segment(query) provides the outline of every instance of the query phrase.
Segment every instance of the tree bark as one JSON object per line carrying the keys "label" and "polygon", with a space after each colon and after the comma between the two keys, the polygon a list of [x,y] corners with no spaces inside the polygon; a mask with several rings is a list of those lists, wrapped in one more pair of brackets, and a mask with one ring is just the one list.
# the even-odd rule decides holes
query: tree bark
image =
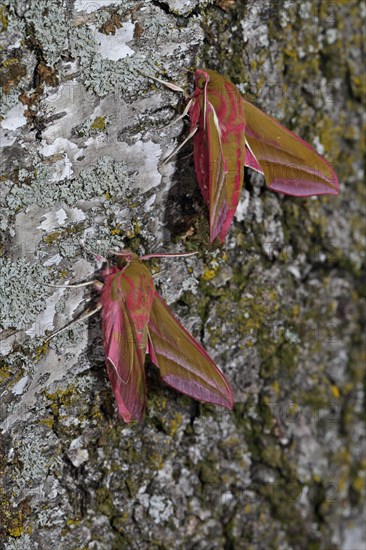
{"label": "tree bark", "polygon": [[[362,128],[365,92],[362,52],[362,8],[356,0],[330,2],[314,0],[186,0],[117,1],[109,0],[7,0],[0,13],[3,63],[1,249],[2,308],[1,418],[1,547],[9,549],[241,549],[328,549],[355,550],[364,548],[362,516],[365,472],[365,434],[362,419],[364,363],[363,211],[362,158],[365,149]],[[46,336],[64,326],[97,299],[89,289],[53,289],[45,284],[69,284],[93,279],[101,266],[98,256],[122,247],[143,253],[199,250],[199,257],[154,261],[157,287],[186,328],[199,339],[229,379],[236,399],[232,413],[196,402],[163,386],[153,367],[147,366],[148,400],[145,422],[127,425],[119,420],[105,369],[99,316],[72,326],[47,344]],[[262,177],[247,170],[239,207],[225,244],[209,245],[208,214],[194,175],[190,143],[164,166],[161,160],[189,134],[186,121],[167,126],[185,108],[182,96],[147,79],[141,72],[173,82],[192,92],[193,70],[201,65],[228,75],[249,100],[315,146],[333,164],[341,183],[340,197],[292,198],[267,191]]]}

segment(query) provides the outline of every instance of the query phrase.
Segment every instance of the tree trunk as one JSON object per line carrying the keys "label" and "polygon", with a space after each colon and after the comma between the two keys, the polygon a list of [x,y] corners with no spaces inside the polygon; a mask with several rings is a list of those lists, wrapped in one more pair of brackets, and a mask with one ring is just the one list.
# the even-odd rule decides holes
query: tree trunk
{"label": "tree trunk", "polygon": [[[3,440],[1,446],[1,548],[9,549],[269,549],[326,549],[355,550],[364,548],[362,516],[365,476],[363,406],[364,347],[362,325],[365,297],[362,277],[364,189],[362,179],[364,88],[361,5],[355,0],[330,2],[315,0],[158,0],[132,1],[94,0],[7,0],[1,9],[3,69],[2,134],[2,318],[1,409]],[[232,412],[196,402],[164,386],[152,366],[147,365],[148,402],[144,422],[127,424],[119,419],[105,368],[99,315],[75,325],[46,343],[47,335],[63,327],[97,299],[90,288],[50,288],[46,283],[64,285],[100,277],[101,256],[124,247],[143,253],[199,250],[199,257],[153,261],[156,286],[186,328],[203,344],[232,384],[236,403]],[[161,162],[190,132],[185,120],[167,127],[184,109],[184,97],[148,79],[142,73],[176,83],[191,92],[195,67],[207,67],[227,75],[251,101],[315,146],[333,164],[342,185],[339,197],[289,198],[267,191],[263,178],[248,169],[237,213],[225,244],[209,244],[208,214],[197,184],[189,142],[167,165]]]}

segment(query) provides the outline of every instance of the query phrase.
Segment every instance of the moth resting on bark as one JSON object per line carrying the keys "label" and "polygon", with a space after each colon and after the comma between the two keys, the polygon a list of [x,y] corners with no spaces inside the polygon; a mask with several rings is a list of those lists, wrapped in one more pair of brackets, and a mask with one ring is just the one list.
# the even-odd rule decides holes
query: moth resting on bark
{"label": "moth resting on bark", "polygon": [[157,367],[164,382],[173,388],[195,399],[232,409],[233,405],[233,396],[231,388],[223,374],[200,344],[194,339],[175,317],[155,288],[152,275],[143,261],[155,257],[187,256],[192,254],[153,254],[140,257],[128,250],[122,250],[117,254],[118,258],[117,265],[105,268],[102,272],[104,283],[97,281],[92,282],[100,293],[100,300],[96,311],[101,310],[104,349],[107,370],[117,405],[119,414],[127,422],[133,420],[142,420],[146,405],[145,355],[149,354],[152,363]]}
{"label": "moth resting on bark", "polygon": [[196,69],[195,74],[195,88],[192,98],[180,87],[156,78],[150,77],[174,90],[184,93],[187,100],[186,108],[178,120],[188,114],[190,119],[190,133],[178,150],[192,137],[195,169],[200,190],[209,210],[211,242],[217,237],[224,242],[237,207],[244,179],[244,167],[246,166],[263,174],[267,185],[270,190],[290,195],[303,197],[327,194],[337,195],[339,191],[339,183],[335,172],[325,159],[321,156],[306,142],[278,122],[244,99],[234,84],[213,70]]}

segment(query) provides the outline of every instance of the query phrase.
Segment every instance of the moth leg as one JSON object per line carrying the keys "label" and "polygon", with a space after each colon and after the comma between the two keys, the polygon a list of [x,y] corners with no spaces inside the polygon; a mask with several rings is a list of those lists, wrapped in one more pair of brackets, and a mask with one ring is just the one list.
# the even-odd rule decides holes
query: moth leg
{"label": "moth leg", "polygon": [[45,343],[49,342],[52,339],[56,336],[70,328],[71,325],[78,323],[87,319],[94,315],[101,310],[102,307],[101,304],[98,304],[95,309],[91,311],[87,311],[85,314],[74,320],[61,329],[57,331],[48,337],[46,338]]}
{"label": "moth leg", "polygon": [[164,129],[169,127],[175,124],[187,116],[188,113],[193,101],[193,99],[190,99],[187,104],[184,110],[181,115],[180,115],[172,121],[166,125],[159,129]]}
{"label": "moth leg", "polygon": [[53,288],[62,288],[60,289],[69,288],[79,288],[88,286],[93,285],[98,283],[100,281],[94,280],[93,281],[89,281],[87,282],[70,285],[56,285],[47,283],[43,283],[44,286],[47,286]]}
{"label": "moth leg", "polygon": [[198,128],[196,127],[187,137],[162,163],[163,165],[170,161],[173,156],[177,154],[180,149],[193,137],[196,132],[197,132]]}

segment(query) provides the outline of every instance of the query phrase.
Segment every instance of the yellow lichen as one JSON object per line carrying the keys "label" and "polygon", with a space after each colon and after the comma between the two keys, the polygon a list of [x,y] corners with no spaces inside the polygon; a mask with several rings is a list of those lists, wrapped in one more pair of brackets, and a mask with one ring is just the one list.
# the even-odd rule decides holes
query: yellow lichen
{"label": "yellow lichen", "polygon": [[352,483],[352,487],[358,492],[360,493],[364,491],[365,489],[365,477],[363,476],[359,476],[354,479]]}
{"label": "yellow lichen", "polygon": [[37,348],[35,352],[35,359],[36,361],[40,359],[41,357],[47,353],[49,347],[49,343],[47,340],[46,342]]}
{"label": "yellow lichen", "polygon": [[22,526],[16,525],[18,526],[11,527],[7,530],[10,536],[15,537],[20,537],[24,532],[24,527]]}
{"label": "yellow lichen", "polygon": [[6,10],[5,6],[0,6],[0,23],[2,26],[2,28],[0,32],[3,32],[7,30],[8,24],[8,19],[6,14]]}
{"label": "yellow lichen", "polygon": [[338,398],[340,397],[340,392],[339,388],[335,385],[332,385],[331,388],[331,392],[333,396],[333,397]]}
{"label": "yellow lichen", "polygon": [[212,269],[208,269],[203,273],[202,278],[202,280],[207,281],[209,281],[216,277],[216,271]]}
{"label": "yellow lichen", "polygon": [[272,383],[272,388],[275,396],[277,399],[280,393],[280,386],[278,381],[277,380]]}
{"label": "yellow lichen", "polygon": [[141,231],[141,228],[139,223],[136,219],[133,223],[134,231],[135,235],[139,235]]}
{"label": "yellow lichen", "polygon": [[3,67],[5,68],[11,65],[13,65],[19,63],[19,60],[16,58],[9,58],[11,59],[4,60],[2,64]]}
{"label": "yellow lichen", "polygon": [[61,239],[62,233],[61,231],[56,231],[52,233],[51,233],[43,238],[44,242],[48,244],[51,244]]}
{"label": "yellow lichen", "polygon": [[95,119],[91,125],[91,129],[100,131],[104,131],[106,128],[106,118],[102,116],[100,116]]}

